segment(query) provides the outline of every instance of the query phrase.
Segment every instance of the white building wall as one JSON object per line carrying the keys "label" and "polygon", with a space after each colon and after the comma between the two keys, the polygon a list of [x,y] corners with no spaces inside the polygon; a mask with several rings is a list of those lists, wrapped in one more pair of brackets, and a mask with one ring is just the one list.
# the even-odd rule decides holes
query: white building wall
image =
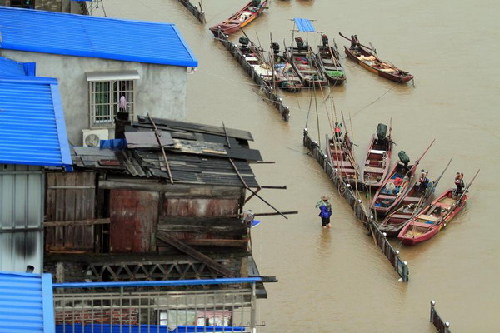
{"label": "white building wall", "polygon": [[[68,132],[68,137],[72,145],[78,146],[82,145],[82,129],[90,128],[88,84],[86,80],[86,72],[116,71],[135,70],[139,73],[140,78],[136,83],[136,100],[134,104],[134,115],[146,115],[177,120],[183,120],[186,116],[185,104],[186,98],[187,68],[181,67],[133,62],[127,62],[105,59],[55,55],[53,54],[2,50],[2,56],[20,62],[37,62],[37,76],[46,77],[54,77],[58,79]],[[110,139],[114,134],[114,130],[110,128]]]}

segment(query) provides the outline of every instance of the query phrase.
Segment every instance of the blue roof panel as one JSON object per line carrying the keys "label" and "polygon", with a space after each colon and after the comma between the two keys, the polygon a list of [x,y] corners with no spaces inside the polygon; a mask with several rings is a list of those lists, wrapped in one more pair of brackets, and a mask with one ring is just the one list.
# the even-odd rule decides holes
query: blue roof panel
{"label": "blue roof panel", "polygon": [[51,333],[55,332],[54,317],[52,286],[52,279],[51,274],[38,274],[20,273],[0,272],[0,332],[18,333],[19,332],[40,332]]}
{"label": "blue roof panel", "polygon": [[8,7],[0,7],[0,32],[3,39],[0,46],[4,49],[48,53],[73,56],[103,58],[124,61],[161,64],[184,67],[197,67],[197,61],[174,24],[138,21],[88,16],[64,13],[50,12]]}
{"label": "blue roof panel", "polygon": [[0,57],[0,75],[3,77],[13,77],[26,76],[26,74],[22,63],[19,63],[12,60],[6,58]]}
{"label": "blue roof panel", "polygon": [[301,32],[315,32],[315,29],[311,21],[307,19],[301,18],[294,18],[295,25],[298,31]]}
{"label": "blue roof panel", "polygon": [[72,164],[62,106],[56,78],[21,77],[19,78],[0,78],[0,134],[0,164],[21,164],[45,166],[64,166],[70,169]]}

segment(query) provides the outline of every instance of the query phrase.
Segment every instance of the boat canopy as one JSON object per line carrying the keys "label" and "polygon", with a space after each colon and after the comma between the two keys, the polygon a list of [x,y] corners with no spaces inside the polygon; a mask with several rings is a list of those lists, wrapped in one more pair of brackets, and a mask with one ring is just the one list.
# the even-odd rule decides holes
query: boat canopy
{"label": "boat canopy", "polygon": [[298,31],[301,32],[315,32],[315,29],[311,21],[307,19],[301,18],[293,18],[294,21]]}

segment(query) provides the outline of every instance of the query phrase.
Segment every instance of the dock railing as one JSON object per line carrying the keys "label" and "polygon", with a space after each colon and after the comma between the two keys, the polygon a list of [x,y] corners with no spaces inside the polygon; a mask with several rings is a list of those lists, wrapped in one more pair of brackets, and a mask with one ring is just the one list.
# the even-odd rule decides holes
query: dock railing
{"label": "dock railing", "polygon": [[430,321],[436,328],[438,333],[451,333],[451,332],[450,328],[449,330],[450,324],[449,322],[444,322],[437,312],[435,308],[436,302],[431,300]]}
{"label": "dock railing", "polygon": [[409,271],[407,262],[402,260],[399,255],[399,251],[394,249],[387,239],[386,234],[381,232],[370,214],[366,210],[356,193],[357,191],[350,184],[346,184],[333,167],[325,153],[321,149],[318,143],[314,141],[309,137],[307,129],[303,130],[303,146],[307,148],[312,156],[321,166],[337,189],[338,193],[343,197],[351,207],[357,219],[361,221],[372,236],[375,243],[380,249],[400,276],[403,282],[407,282],[409,278]]}
{"label": "dock railing", "polygon": [[189,0],[178,0],[183,6],[187,8],[190,13],[201,23],[206,23],[205,14],[203,10],[201,2],[199,2],[199,8],[191,3]]}
{"label": "dock railing", "polygon": [[215,38],[221,42],[223,46],[227,49],[242,67],[245,71],[259,87],[262,92],[267,100],[272,104],[281,115],[283,120],[288,122],[290,115],[290,111],[288,107],[283,104],[283,99],[277,95],[276,90],[270,83],[264,80],[261,76],[246,60],[244,55],[242,54],[237,45],[228,40],[228,36],[223,33],[219,29],[219,31],[215,33]]}
{"label": "dock railing", "polygon": [[256,308],[256,283],[264,282],[263,277],[251,277],[249,278],[239,278],[204,280],[111,282],[58,283],[53,285],[53,296],[57,333],[102,333],[121,332],[125,333],[140,332],[166,332],[170,333],[191,332],[256,332],[257,323]]}

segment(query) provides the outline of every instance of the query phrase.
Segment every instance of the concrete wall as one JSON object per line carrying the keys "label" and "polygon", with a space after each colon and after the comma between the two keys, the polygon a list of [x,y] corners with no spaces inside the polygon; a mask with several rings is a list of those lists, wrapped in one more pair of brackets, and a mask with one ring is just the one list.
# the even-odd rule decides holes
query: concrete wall
{"label": "concrete wall", "polygon": [[[88,58],[6,50],[2,50],[2,56],[20,62],[37,62],[37,76],[48,77],[56,77],[59,83],[70,143],[77,146],[82,145],[82,129],[90,128],[88,84],[86,80],[85,72],[136,70],[141,78],[136,82],[136,99],[134,103],[134,115],[144,115],[148,113],[152,116],[180,120],[186,119],[185,103],[186,97],[187,71],[185,67],[180,67],[143,63],[118,61],[96,58]],[[110,128],[110,139],[114,132]]]}

